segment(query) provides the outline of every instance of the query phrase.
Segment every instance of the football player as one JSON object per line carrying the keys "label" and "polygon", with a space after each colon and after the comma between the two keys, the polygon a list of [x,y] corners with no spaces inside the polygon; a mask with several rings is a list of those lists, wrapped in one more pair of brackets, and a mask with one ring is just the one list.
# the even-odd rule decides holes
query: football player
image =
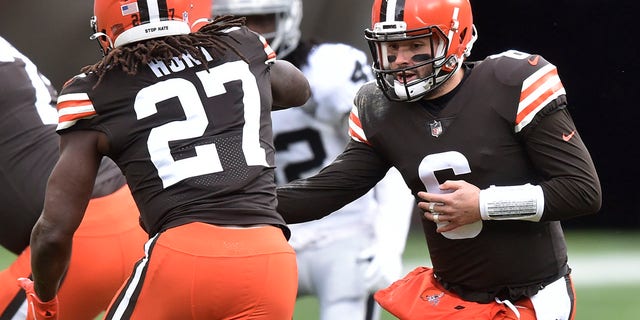
{"label": "football player", "polygon": [[387,310],[401,319],[573,319],[575,315],[575,297],[561,221],[598,212],[601,205],[601,187],[592,159],[567,109],[566,93],[555,66],[540,55],[509,50],[478,61],[465,61],[477,36],[469,0],[415,0],[397,1],[375,0],[372,9],[372,25],[364,33],[371,49],[376,82],[363,86],[358,93],[350,117],[350,141],[345,151],[317,175],[278,188],[278,209],[290,224],[320,218],[367,192],[393,167],[399,170],[424,211],[422,223],[433,268],[420,267],[389,287],[376,293],[376,300]]}
{"label": "football player", "polygon": [[149,236],[142,255],[104,315],[106,319],[292,319],[297,283],[295,253],[287,241],[289,231],[276,209],[275,185],[270,111],[274,108],[302,105],[309,98],[309,86],[302,73],[289,63],[275,60],[275,54],[265,40],[245,27],[241,20],[225,17],[194,28],[203,19],[202,8],[210,15],[210,1],[172,0],[95,0],[92,24],[104,57],[65,84],[57,100],[60,157],[48,180],[43,212],[33,228],[31,243],[33,281],[20,280],[31,304],[28,310],[39,318],[56,319],[59,283],[69,264],[72,237],[82,219],[98,169],[99,159],[106,155],[119,166],[125,176],[140,213],[141,225]]}
{"label": "football player", "polygon": [[[56,114],[55,110],[56,92],[49,80],[42,75],[31,61],[5,40],[0,37],[0,80],[1,84],[0,107],[5,115],[0,121],[0,144],[2,148],[0,155],[0,179],[2,206],[0,210],[0,243],[4,248],[17,255],[16,259],[7,269],[0,271],[0,319],[26,319],[25,295],[16,284],[16,278],[31,276],[29,238],[32,228],[42,211],[47,180],[59,156],[59,137],[55,132]],[[103,158],[91,194],[85,217],[74,235],[71,260],[60,289],[60,312],[70,319],[92,319],[107,308],[112,298],[127,277],[127,272],[144,252],[141,247],[148,237],[140,227],[138,218],[139,214],[122,174],[117,166],[107,158]]]}
{"label": "football player", "polygon": [[[390,284],[402,276],[402,255],[409,227],[412,208],[415,204],[410,192],[403,182],[397,171],[393,170],[377,187],[330,215],[317,221],[289,225],[292,232],[290,243],[296,251],[298,267],[298,296],[317,296],[320,308],[320,319],[329,320],[379,319],[379,305],[373,301],[373,292]],[[245,16],[248,27],[264,36],[281,59],[288,60],[301,69],[309,81],[313,97],[302,107],[272,112],[274,139],[276,154],[276,178],[279,185],[295,179],[312,175],[328,164],[343,150],[349,139],[347,132],[348,118],[356,92],[366,82],[373,80],[366,54],[360,50],[343,43],[317,43],[313,41],[300,41],[300,24],[302,17],[302,0],[268,0],[254,1],[214,0],[213,14],[228,14]]]}

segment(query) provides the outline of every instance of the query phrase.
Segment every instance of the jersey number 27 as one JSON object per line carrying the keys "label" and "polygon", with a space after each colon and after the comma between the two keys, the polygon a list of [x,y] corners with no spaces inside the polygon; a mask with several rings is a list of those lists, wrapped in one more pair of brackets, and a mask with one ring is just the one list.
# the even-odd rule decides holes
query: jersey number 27
{"label": "jersey number 27", "polygon": [[[147,141],[147,145],[151,160],[156,168],[165,188],[185,179],[191,177],[224,171],[216,147],[214,143],[195,146],[196,155],[187,159],[174,160],[169,145],[171,141],[200,137],[204,135],[206,128],[210,125],[215,125],[214,120],[209,121],[195,84],[185,79],[175,78],[156,83],[139,91],[136,97],[134,107],[138,120],[145,118],[157,113],[157,104],[168,99],[177,98],[186,116],[185,120],[169,122],[152,129]],[[202,71],[196,72],[207,98],[209,98],[227,93],[224,86],[226,82],[241,80],[243,93],[244,121],[242,143],[242,149],[248,166],[268,166],[265,151],[260,145],[259,135],[260,119],[260,97],[257,83],[247,64],[243,61],[234,61]]]}

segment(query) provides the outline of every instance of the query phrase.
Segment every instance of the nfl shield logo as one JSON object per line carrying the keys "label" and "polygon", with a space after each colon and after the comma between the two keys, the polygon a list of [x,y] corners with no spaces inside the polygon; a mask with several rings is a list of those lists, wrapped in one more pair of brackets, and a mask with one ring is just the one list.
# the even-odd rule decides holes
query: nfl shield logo
{"label": "nfl shield logo", "polygon": [[442,134],[443,130],[441,122],[436,120],[433,120],[433,121],[429,123],[431,134],[433,137],[437,137]]}

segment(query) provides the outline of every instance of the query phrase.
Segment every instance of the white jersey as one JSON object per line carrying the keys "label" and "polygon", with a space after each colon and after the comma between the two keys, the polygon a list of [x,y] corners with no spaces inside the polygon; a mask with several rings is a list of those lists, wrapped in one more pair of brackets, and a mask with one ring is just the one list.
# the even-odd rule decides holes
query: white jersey
{"label": "white jersey", "polygon": [[[305,106],[272,112],[274,139],[276,150],[276,178],[279,185],[295,179],[311,176],[333,161],[338,154],[342,152],[349,138],[347,132],[348,115],[353,105],[353,99],[359,88],[365,83],[373,79],[365,53],[348,45],[327,43],[318,45],[311,50],[306,65],[301,68],[311,85],[312,97]],[[289,225],[292,231],[290,242],[294,249],[299,250],[309,245],[320,245],[347,237],[356,233],[374,235],[376,214],[379,205],[373,190],[365,195],[323,219],[304,223]],[[401,179],[392,179],[397,186],[384,189],[397,191],[399,196],[385,194],[385,199],[397,199],[404,202],[403,206],[396,209],[410,211],[411,195]],[[379,183],[384,183],[390,179],[384,179]]]}

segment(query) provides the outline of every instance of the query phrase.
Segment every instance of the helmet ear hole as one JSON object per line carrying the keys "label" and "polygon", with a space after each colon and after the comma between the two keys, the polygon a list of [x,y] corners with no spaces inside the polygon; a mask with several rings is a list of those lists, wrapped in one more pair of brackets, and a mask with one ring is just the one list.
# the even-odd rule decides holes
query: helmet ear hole
{"label": "helmet ear hole", "polygon": [[97,16],[93,15],[90,20],[90,26],[93,32],[93,34],[88,38],[91,40],[96,40],[99,46],[99,49],[103,56],[107,56],[106,55],[113,47],[113,43],[110,38],[107,34],[105,29],[98,30],[98,23]]}
{"label": "helmet ear hole", "polygon": [[464,28],[460,33],[459,41],[461,45],[463,43],[466,36],[466,34],[468,30],[468,28]]}
{"label": "helmet ear hole", "polygon": [[445,61],[443,68],[444,71],[449,72],[453,70],[457,67],[458,64],[458,60],[456,56],[452,55]]}

